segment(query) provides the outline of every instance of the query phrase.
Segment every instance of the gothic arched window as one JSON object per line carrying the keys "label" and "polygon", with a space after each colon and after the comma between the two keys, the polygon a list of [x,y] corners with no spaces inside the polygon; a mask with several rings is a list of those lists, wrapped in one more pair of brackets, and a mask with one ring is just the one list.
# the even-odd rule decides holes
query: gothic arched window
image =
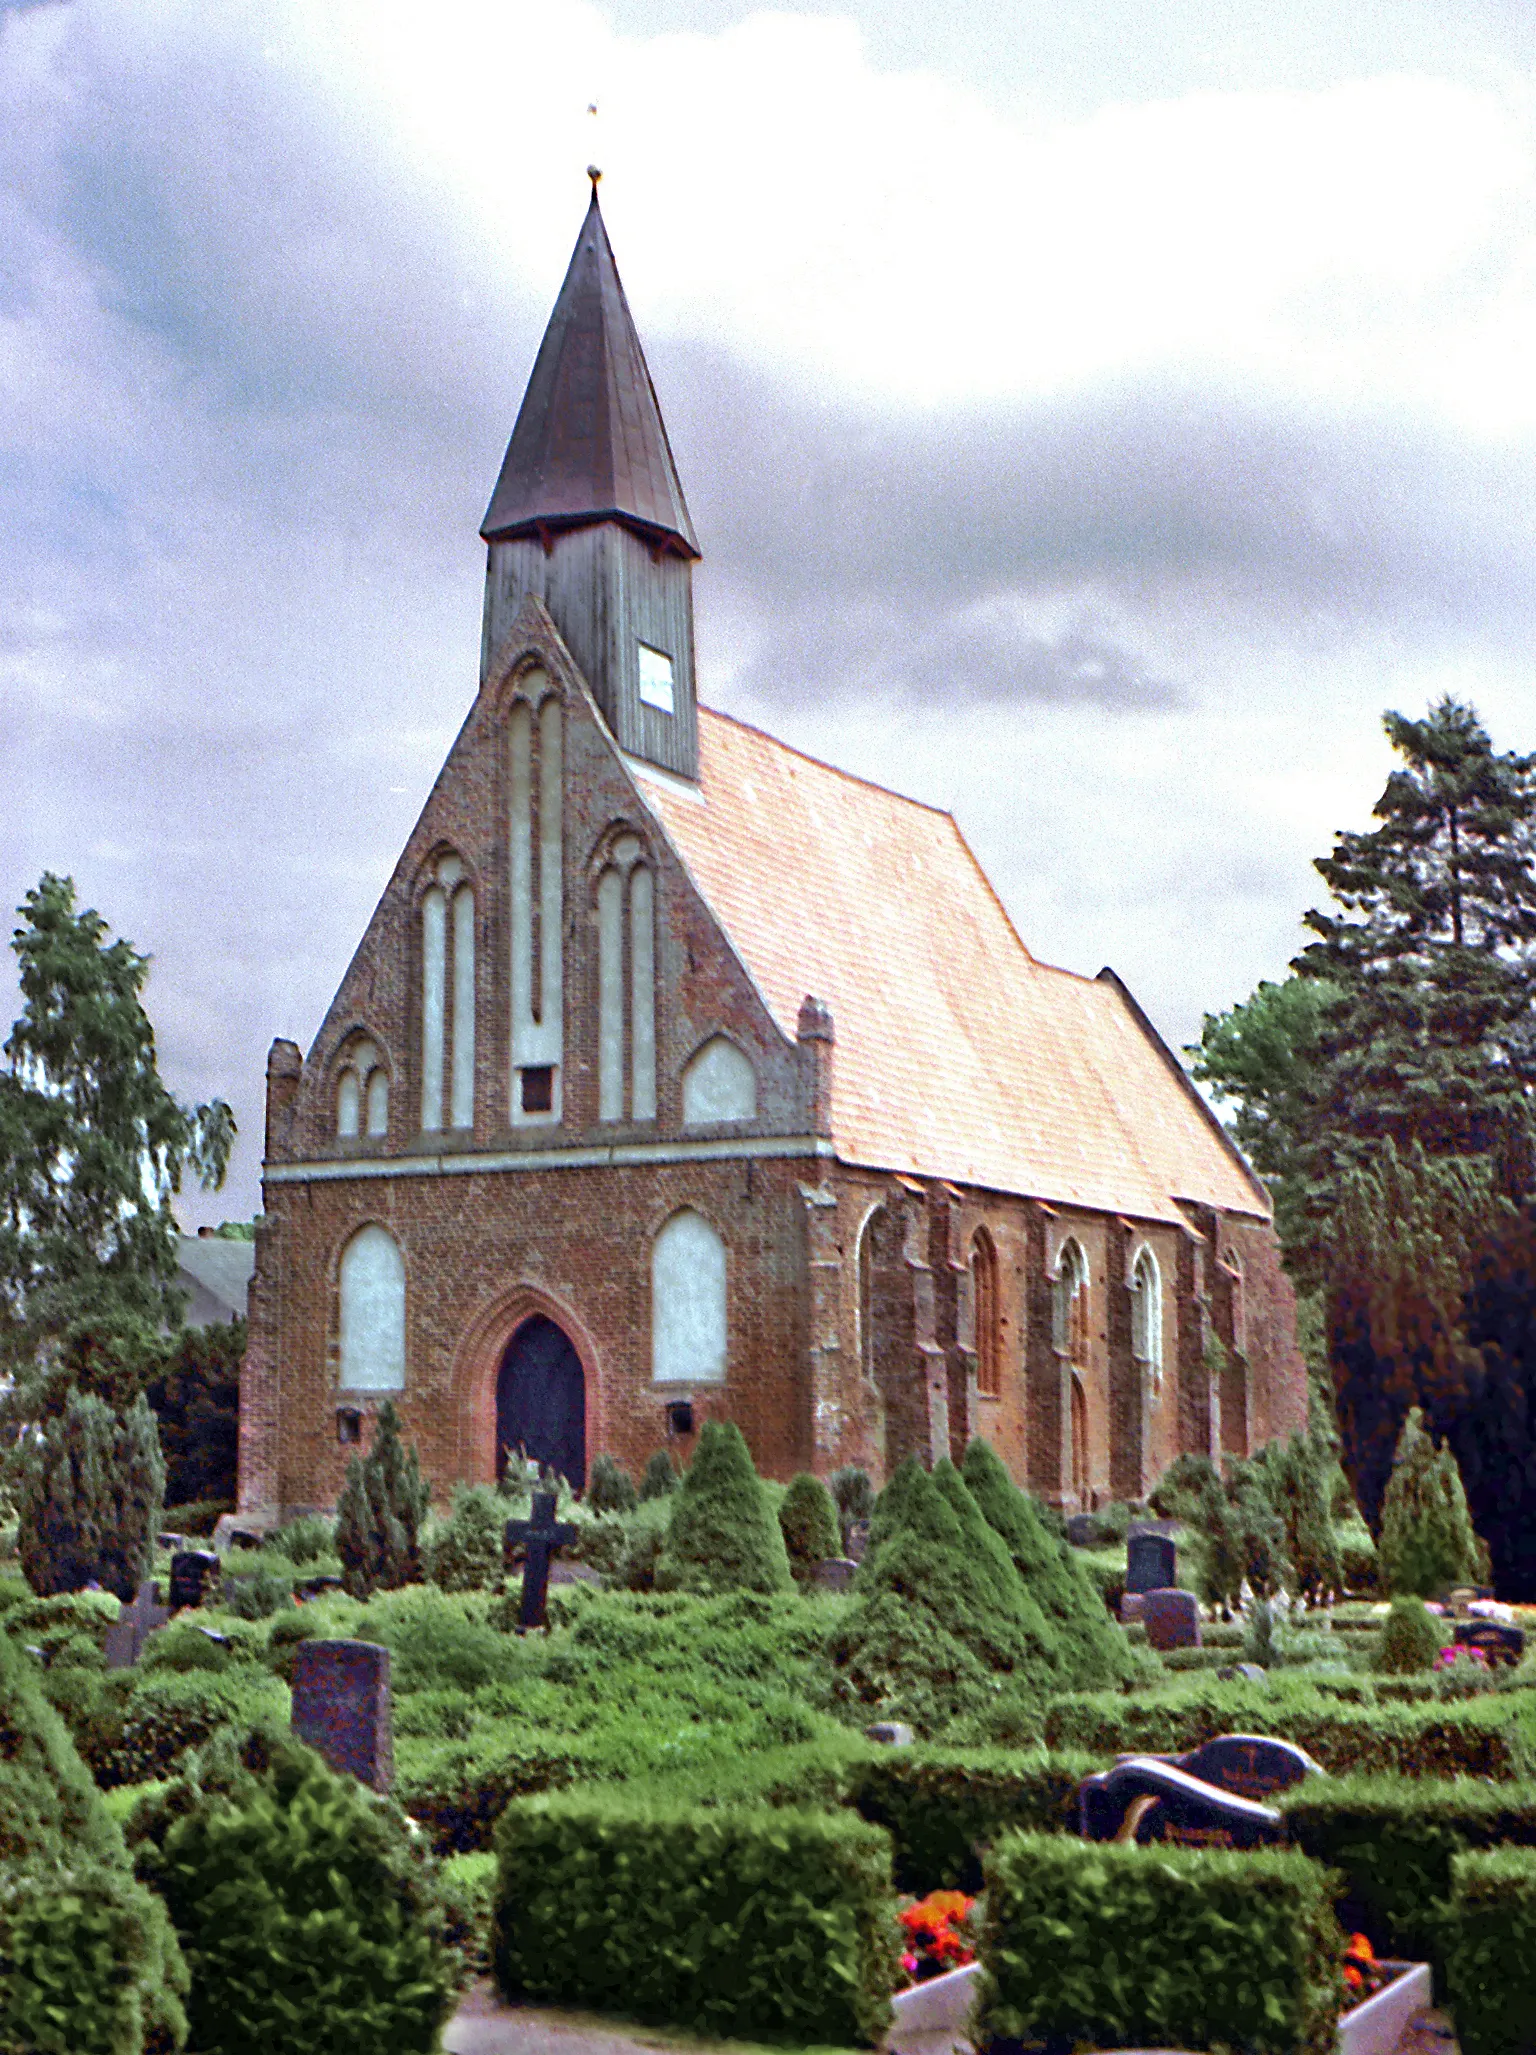
{"label": "gothic arched window", "polygon": [[1085,1367],[1089,1359],[1089,1277],[1086,1259],[1080,1246],[1074,1239],[1068,1239],[1062,1247],[1052,1288],[1053,1342],[1056,1350],[1075,1366]]}
{"label": "gothic arched window", "polygon": [[652,1249],[652,1375],[657,1383],[718,1384],[725,1380],[727,1361],[726,1247],[721,1237],[699,1213],[686,1208],[672,1215],[657,1234]]}
{"label": "gothic arched window", "polygon": [[1002,1364],[1001,1311],[998,1257],[990,1236],[984,1227],[977,1232],[971,1244],[970,1259],[978,1395],[995,1398],[1001,1395]]}
{"label": "gothic arched window", "polygon": [[860,1369],[865,1380],[875,1382],[875,1333],[874,1246],[877,1221],[882,1209],[877,1206],[870,1211],[861,1228],[857,1249],[858,1339]]}
{"label": "gothic arched window", "polygon": [[474,1127],[475,1023],[476,988],[474,895],[459,858],[449,853],[435,862],[432,881],[421,900],[421,1122],[423,1132]]}
{"label": "gothic arched window", "polygon": [[1225,1253],[1224,1264],[1228,1274],[1231,1314],[1232,1347],[1240,1354],[1247,1355],[1247,1343],[1245,1281],[1241,1259],[1235,1250],[1229,1249]]}
{"label": "gothic arched window", "polygon": [[[629,1118],[648,1122],[656,1117],[656,1075],[654,881],[638,837],[627,832],[616,837],[597,882],[598,970],[599,1118],[607,1123],[625,1118],[625,1012],[628,999]],[[627,947],[628,979],[624,974]]]}
{"label": "gothic arched window", "polygon": [[405,1282],[403,1258],[395,1239],[381,1226],[372,1223],[359,1229],[347,1243],[340,1262],[340,1387],[348,1391],[393,1391],[402,1389],[405,1381]]}
{"label": "gothic arched window", "polygon": [[357,1138],[363,1131],[371,1138],[383,1137],[388,1132],[389,1079],[379,1051],[365,1036],[349,1042],[344,1049],[336,1081],[336,1130],[339,1138]]}
{"label": "gothic arched window", "polygon": [[683,1120],[686,1127],[744,1121],[756,1115],[756,1080],[751,1061],[732,1040],[717,1034],[704,1043],[686,1065],[682,1081]]}
{"label": "gothic arched window", "polygon": [[1150,1248],[1143,1246],[1136,1255],[1131,1276],[1131,1339],[1133,1357],[1155,1393],[1161,1388],[1163,1369],[1163,1338],[1162,1291],[1159,1267]]}

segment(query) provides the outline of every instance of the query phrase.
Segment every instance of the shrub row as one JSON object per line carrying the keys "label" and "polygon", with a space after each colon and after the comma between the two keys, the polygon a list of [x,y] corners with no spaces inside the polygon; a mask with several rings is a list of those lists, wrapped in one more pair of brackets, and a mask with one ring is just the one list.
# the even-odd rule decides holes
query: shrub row
{"label": "shrub row", "polygon": [[582,2006],[717,2036],[763,2036],[806,2044],[877,2043],[888,2022],[897,1965],[889,1838],[878,1829],[847,1814],[665,1809],[620,1797],[559,1795],[510,1804],[497,1831],[498,1875],[494,1954],[497,1979],[506,1996]]}
{"label": "shrub row", "polygon": [[1527,1772],[1531,1752],[1522,1724],[1493,1696],[1465,1704],[1352,1705],[1318,1691],[1288,1693],[1232,1685],[1161,1698],[1140,1698],[1101,1693],[1064,1695],[1052,1701],[1045,1715],[1044,1736],[1048,1750],[1099,1754],[1183,1752],[1226,1730],[1276,1734],[1294,1740],[1334,1774],[1392,1772],[1444,1777],[1471,1776],[1510,1781]]}
{"label": "shrub row", "polygon": [[1461,2055],[1527,2055],[1533,2044],[1533,2024],[1536,2020],[1536,1855],[1524,1848],[1462,1853],[1452,1863],[1452,1910],[1448,1972],[1449,1992]]}
{"label": "shrub row", "polygon": [[988,1858],[980,1988],[972,2024],[975,2042],[1049,2040],[1103,2047],[1181,2048],[1240,2047],[1249,2055],[1332,2055],[1342,1988],[1339,1934],[1325,1871],[1294,1850],[1240,1852],[1082,1843],[1070,1837],[1020,1834],[1002,1840]]}
{"label": "shrub row", "polygon": [[888,1751],[865,1765],[853,1778],[848,1797],[862,1816],[891,1832],[898,1888],[920,1893],[937,1888],[958,1888],[974,1894],[982,1884],[982,1853],[1009,1830],[1074,1831],[1077,1821],[1077,1790],[1083,1778],[1105,1765],[1092,1757],[1027,1755],[998,1750],[954,1751],[923,1747]]}

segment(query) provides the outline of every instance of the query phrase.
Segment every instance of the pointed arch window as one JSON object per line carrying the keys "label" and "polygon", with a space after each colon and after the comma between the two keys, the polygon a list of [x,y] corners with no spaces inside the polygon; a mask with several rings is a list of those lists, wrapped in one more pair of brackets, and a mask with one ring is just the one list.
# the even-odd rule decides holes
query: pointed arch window
{"label": "pointed arch window", "polygon": [[864,1379],[875,1383],[875,1297],[874,1280],[876,1223],[882,1209],[877,1206],[867,1216],[861,1229],[857,1248],[858,1338],[860,1368]]}
{"label": "pointed arch window", "polygon": [[727,1361],[727,1273],[725,1244],[715,1229],[697,1212],[686,1208],[670,1216],[655,1238],[652,1249],[653,1378],[657,1383],[718,1384],[725,1380]]}
{"label": "pointed arch window", "polygon": [[476,974],[474,893],[458,856],[448,854],[435,861],[431,881],[421,900],[421,1124],[423,1132],[472,1129],[474,1115]]}
{"label": "pointed arch window", "polygon": [[1160,1392],[1163,1378],[1163,1313],[1160,1269],[1150,1248],[1143,1245],[1135,1257],[1131,1278],[1131,1337],[1133,1357],[1154,1394]]}
{"label": "pointed arch window", "polygon": [[382,1137],[388,1133],[389,1077],[380,1053],[372,1041],[362,1036],[346,1044],[336,1078],[336,1132],[340,1139],[356,1139],[365,1133],[370,1140]]}
{"label": "pointed arch window", "polygon": [[1247,1315],[1244,1272],[1240,1256],[1234,1249],[1228,1249],[1224,1256],[1224,1267],[1227,1273],[1230,1302],[1230,1324],[1233,1350],[1242,1355],[1247,1355]]}
{"label": "pointed arch window", "polygon": [[616,1122],[628,1117],[637,1122],[655,1120],[657,1107],[656,1059],[654,878],[637,835],[623,832],[614,839],[596,886],[598,942],[598,1069],[600,1121]]}
{"label": "pointed arch window", "polygon": [[1056,1350],[1075,1366],[1085,1368],[1089,1360],[1089,1274],[1086,1258],[1076,1239],[1068,1239],[1062,1247],[1053,1284],[1053,1342]]}
{"label": "pointed arch window", "polygon": [[743,1051],[725,1035],[715,1035],[705,1042],[686,1065],[682,1080],[683,1122],[688,1127],[739,1122],[753,1119],[756,1114],[756,1081],[752,1063]]}
{"label": "pointed arch window", "polygon": [[403,1259],[397,1243],[384,1227],[370,1223],[354,1233],[343,1251],[339,1272],[340,1387],[352,1391],[398,1391],[405,1384],[405,1279]]}
{"label": "pointed arch window", "polygon": [[977,1386],[978,1396],[992,1398],[1000,1397],[1002,1386],[1002,1343],[999,1265],[995,1247],[986,1229],[978,1229],[971,1245],[969,1266],[971,1276]]}

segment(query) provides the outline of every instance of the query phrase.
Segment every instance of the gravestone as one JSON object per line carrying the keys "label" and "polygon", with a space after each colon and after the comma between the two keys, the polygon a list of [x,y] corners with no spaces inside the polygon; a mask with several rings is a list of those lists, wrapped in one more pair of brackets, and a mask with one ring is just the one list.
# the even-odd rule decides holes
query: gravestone
{"label": "gravestone", "polygon": [[1284,1840],[1281,1814],[1254,1800],[1203,1781],[1171,1761],[1146,1756],[1126,1758],[1111,1769],[1086,1779],[1079,1788],[1079,1830],[1085,1839],[1100,1841],[1168,1842],[1184,1845],[1245,1849],[1276,1844]]}
{"label": "gravestone", "polygon": [[1070,1545],[1083,1548],[1091,1548],[1097,1545],[1100,1537],[1100,1530],[1096,1516],[1091,1513],[1075,1513],[1066,1519],[1066,1536]]}
{"label": "gravestone", "polygon": [[1201,1633],[1197,1600],[1192,1593],[1179,1589],[1158,1588],[1144,1592],[1141,1616],[1145,1628],[1148,1645],[1158,1651],[1201,1646]]}
{"label": "gravestone", "polygon": [[167,1623],[171,1616],[170,1610],[159,1602],[159,1588],[152,1579],[141,1582],[132,1605],[120,1605],[119,1619],[107,1631],[104,1644],[105,1668],[112,1669],[129,1667],[136,1663],[148,1636]]}
{"label": "gravestone", "polygon": [[1243,1681],[1258,1685],[1267,1685],[1267,1672],[1263,1666],[1250,1662],[1241,1661],[1221,1666],[1215,1672],[1218,1682]]}
{"label": "gravestone", "polygon": [[1483,1618],[1474,1617],[1467,1620],[1455,1622],[1454,1643],[1481,1651],[1490,1665],[1513,1665],[1521,1661],[1527,1640],[1524,1630],[1517,1626]]}
{"label": "gravestone", "polygon": [[871,1523],[867,1520],[853,1520],[848,1523],[845,1539],[847,1558],[858,1564],[862,1562],[867,1547]]}
{"label": "gravestone", "polygon": [[914,1745],[914,1730],[905,1722],[890,1721],[873,1723],[864,1730],[865,1738],[880,1745],[904,1747]]}
{"label": "gravestone", "polygon": [[555,1550],[576,1540],[576,1527],[555,1521],[556,1495],[551,1492],[535,1492],[532,1497],[532,1517],[529,1521],[513,1520],[505,1525],[504,1548],[508,1558],[519,1544],[525,1550],[518,1632],[547,1624],[547,1595],[550,1561]]}
{"label": "gravestone", "polygon": [[221,1573],[221,1562],[216,1552],[201,1550],[179,1550],[171,1558],[168,1591],[169,1606],[172,1612],[201,1606],[208,1592],[218,1581]]}
{"label": "gravestone", "polygon": [[302,1603],[343,1588],[343,1580],[339,1575],[332,1573],[318,1573],[303,1578],[294,1584],[294,1598]]}
{"label": "gravestone", "polygon": [[347,1772],[374,1790],[387,1793],[393,1782],[392,1729],[389,1649],[362,1641],[312,1639],[294,1646],[291,1726],[295,1737],[315,1748],[335,1770]]}
{"label": "gravestone", "polygon": [[1126,1586],[1127,1593],[1143,1594],[1174,1587],[1177,1581],[1177,1547],[1171,1537],[1153,1531],[1135,1531],[1128,1536]]}
{"label": "gravestone", "polygon": [[1144,1594],[1127,1592],[1121,1598],[1119,1615],[1122,1623],[1128,1623],[1141,1618],[1144,1604]]}
{"label": "gravestone", "polygon": [[813,1578],[818,1588],[839,1592],[848,1590],[859,1567],[857,1562],[850,1558],[829,1558],[818,1562],[814,1567]]}
{"label": "gravestone", "polygon": [[1234,1734],[1218,1736],[1187,1753],[1172,1758],[1175,1766],[1206,1783],[1250,1799],[1259,1800],[1290,1788],[1308,1775],[1320,1773],[1320,1765],[1296,1744],[1277,1737]]}

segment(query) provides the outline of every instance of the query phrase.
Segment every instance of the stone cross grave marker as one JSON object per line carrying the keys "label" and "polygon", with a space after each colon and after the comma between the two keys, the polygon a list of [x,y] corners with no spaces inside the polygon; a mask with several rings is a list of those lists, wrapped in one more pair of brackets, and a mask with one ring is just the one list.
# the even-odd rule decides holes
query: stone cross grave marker
{"label": "stone cross grave marker", "polygon": [[392,1725],[389,1649],[359,1640],[314,1640],[298,1642],[294,1650],[291,1728],[296,1737],[316,1749],[334,1769],[349,1773],[374,1790],[387,1793],[393,1782]]}
{"label": "stone cross grave marker", "polygon": [[1086,1840],[1146,1843],[1160,1841],[1187,1845],[1245,1849],[1276,1844],[1284,1838],[1281,1816],[1271,1808],[1245,1796],[1210,1785],[1173,1763],[1154,1757],[1131,1757],[1085,1780],[1079,1788],[1080,1831]]}
{"label": "stone cross grave marker", "polygon": [[1177,1548],[1171,1537],[1152,1531],[1136,1531],[1128,1535],[1126,1589],[1129,1594],[1142,1594],[1175,1586],[1177,1582]]}
{"label": "stone cross grave marker", "polygon": [[169,1608],[174,1612],[182,1609],[200,1607],[211,1586],[217,1583],[221,1573],[220,1559],[215,1551],[182,1549],[171,1557],[168,1591]]}
{"label": "stone cross grave marker", "polygon": [[1141,1615],[1149,1647],[1158,1651],[1202,1645],[1197,1601],[1192,1593],[1179,1589],[1154,1589],[1143,1593]]}
{"label": "stone cross grave marker", "polygon": [[578,1528],[555,1520],[556,1494],[536,1491],[532,1498],[532,1517],[529,1521],[513,1520],[506,1524],[504,1546],[508,1557],[519,1544],[525,1551],[518,1631],[547,1625],[547,1595],[550,1561],[555,1550],[576,1541]]}
{"label": "stone cross grave marker", "polygon": [[120,1605],[119,1619],[107,1631],[104,1647],[105,1666],[109,1669],[119,1669],[136,1664],[147,1637],[167,1623],[171,1616],[170,1610],[159,1602],[159,1588],[152,1579],[141,1582],[132,1605]]}

